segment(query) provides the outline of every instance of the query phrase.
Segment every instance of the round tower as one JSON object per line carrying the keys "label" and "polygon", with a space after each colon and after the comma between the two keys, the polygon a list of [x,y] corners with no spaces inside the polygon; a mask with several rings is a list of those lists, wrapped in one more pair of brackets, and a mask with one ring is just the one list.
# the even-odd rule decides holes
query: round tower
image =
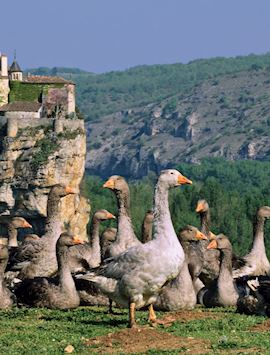
{"label": "round tower", "polygon": [[19,65],[16,60],[16,51],[14,55],[14,60],[9,69],[9,79],[13,81],[22,81],[23,78],[22,71]]}

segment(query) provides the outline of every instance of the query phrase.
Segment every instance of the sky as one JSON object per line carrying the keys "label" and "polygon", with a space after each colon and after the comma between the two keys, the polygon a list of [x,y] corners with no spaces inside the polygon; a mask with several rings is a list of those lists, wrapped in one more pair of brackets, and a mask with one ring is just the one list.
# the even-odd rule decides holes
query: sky
{"label": "sky", "polygon": [[0,51],[8,55],[11,64],[16,49],[17,60],[22,69],[45,66],[50,67],[58,66],[78,68],[97,73],[126,69],[134,66],[148,64],[186,63],[194,59],[221,56],[226,57],[270,52],[270,0],[75,0],[13,0],[1,2],[1,22]]}

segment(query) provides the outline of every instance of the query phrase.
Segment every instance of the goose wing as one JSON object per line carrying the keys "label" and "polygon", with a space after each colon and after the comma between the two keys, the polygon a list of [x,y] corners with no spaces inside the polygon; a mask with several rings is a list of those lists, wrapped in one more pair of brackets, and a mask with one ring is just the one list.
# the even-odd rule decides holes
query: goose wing
{"label": "goose wing", "polygon": [[24,243],[20,246],[11,252],[8,263],[7,270],[18,270],[22,269],[25,265],[32,261],[41,251],[43,248],[43,243],[39,240],[32,240],[34,241],[29,241]]}
{"label": "goose wing", "polygon": [[[144,265],[145,260],[149,260],[151,254],[148,248],[142,248],[139,246],[130,248],[126,251],[115,257],[105,259],[103,264],[98,268],[94,270],[97,275],[101,275],[107,277],[107,278],[120,279],[122,278],[124,274]],[[145,246],[148,244],[144,245]]]}

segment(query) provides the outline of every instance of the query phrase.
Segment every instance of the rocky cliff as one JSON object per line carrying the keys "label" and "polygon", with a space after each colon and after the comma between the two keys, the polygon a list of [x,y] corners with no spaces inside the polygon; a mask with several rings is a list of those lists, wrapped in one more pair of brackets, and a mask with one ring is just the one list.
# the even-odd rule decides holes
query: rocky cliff
{"label": "rocky cliff", "polygon": [[229,160],[246,159],[268,160],[270,155],[270,70],[257,68],[206,80],[187,92],[183,92],[144,106],[133,108],[102,117],[95,121],[87,123],[87,158],[86,167],[89,173],[105,177],[114,174],[118,174],[134,178],[140,178],[146,175],[151,171],[157,172],[161,169],[174,166],[181,162],[198,162],[205,157],[224,157]]}
{"label": "rocky cliff", "polygon": [[79,187],[84,173],[86,148],[86,139],[83,120],[54,120],[46,118],[32,120],[28,119],[13,120],[2,117],[0,123],[0,136],[1,140],[0,151],[0,214],[15,214],[25,217],[35,227],[33,232],[42,236],[46,214],[47,197],[51,186],[59,183],[70,186],[76,190],[77,194],[65,196],[61,202],[61,209],[63,228],[67,229],[86,238],[86,226],[88,222],[90,207],[88,201],[80,195]]}

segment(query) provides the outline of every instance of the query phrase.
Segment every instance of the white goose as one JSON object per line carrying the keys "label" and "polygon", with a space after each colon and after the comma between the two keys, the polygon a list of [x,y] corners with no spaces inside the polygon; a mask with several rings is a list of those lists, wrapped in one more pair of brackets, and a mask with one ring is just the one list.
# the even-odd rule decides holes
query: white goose
{"label": "white goose", "polygon": [[239,263],[240,261],[241,266],[237,268],[234,266],[233,275],[234,278],[242,277],[246,275],[253,276],[266,275],[270,276],[270,263],[267,257],[265,248],[264,237],[264,228],[265,220],[270,218],[270,206],[262,206],[257,210],[256,220],[254,228],[254,235],[252,249],[247,255],[242,258],[238,258]]}
{"label": "white goose", "polygon": [[135,309],[148,305],[149,307],[149,321],[153,323],[157,321],[152,305],[155,301],[161,289],[167,281],[174,279],[178,274],[185,259],[184,252],[177,238],[171,219],[169,207],[168,196],[169,189],[184,184],[191,184],[192,182],[181,174],[179,171],[172,169],[162,171],[156,184],[154,200],[155,205],[154,210],[154,235],[152,240],[145,244],[140,244],[129,249],[114,258],[107,259],[106,263],[95,272],[77,276],[79,278],[83,278],[96,283],[104,293],[119,304],[129,307],[129,326],[132,327],[136,325],[135,316]]}

